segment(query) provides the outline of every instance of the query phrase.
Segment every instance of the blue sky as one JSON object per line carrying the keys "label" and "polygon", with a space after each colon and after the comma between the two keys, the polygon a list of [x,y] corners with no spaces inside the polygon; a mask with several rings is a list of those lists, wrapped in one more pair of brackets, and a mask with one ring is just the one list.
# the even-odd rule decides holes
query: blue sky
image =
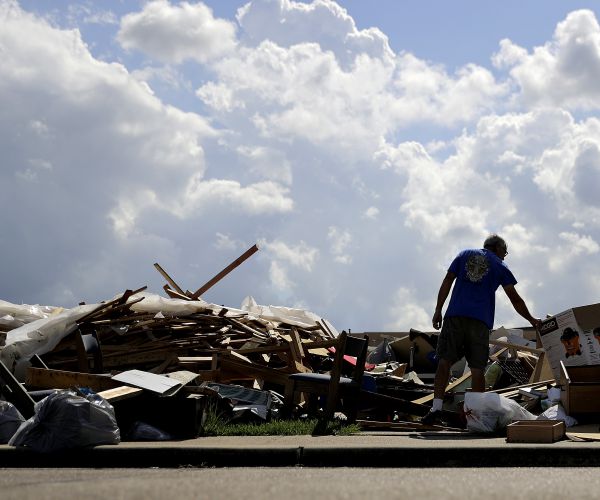
{"label": "blue sky", "polygon": [[[0,146],[3,152],[1,218],[4,235],[1,241],[0,298],[13,302],[67,306],[107,299],[127,288],[145,285],[159,293],[164,282],[151,265],[157,261],[185,288],[194,290],[256,242],[262,250],[206,294],[205,300],[237,308],[249,294],[259,303],[306,308],[352,331],[428,329],[440,281],[453,256],[464,247],[479,246],[488,232],[499,232],[509,240],[508,262],[534,315],[541,316],[598,300],[597,261],[600,250],[600,119],[600,33],[598,8],[591,2],[527,1],[484,2],[277,0],[182,2],[165,0],[96,2],[0,0]],[[517,326],[524,324],[499,291],[496,325]]]}

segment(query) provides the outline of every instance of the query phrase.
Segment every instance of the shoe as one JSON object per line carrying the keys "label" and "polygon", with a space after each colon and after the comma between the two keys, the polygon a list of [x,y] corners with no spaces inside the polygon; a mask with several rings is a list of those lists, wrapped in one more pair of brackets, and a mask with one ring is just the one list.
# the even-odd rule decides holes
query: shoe
{"label": "shoe", "polygon": [[442,411],[438,410],[430,410],[421,420],[421,424],[426,425],[446,425],[442,418]]}

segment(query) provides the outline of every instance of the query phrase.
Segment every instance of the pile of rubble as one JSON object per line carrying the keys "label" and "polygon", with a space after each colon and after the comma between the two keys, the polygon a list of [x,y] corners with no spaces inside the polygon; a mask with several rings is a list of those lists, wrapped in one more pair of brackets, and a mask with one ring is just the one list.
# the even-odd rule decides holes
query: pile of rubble
{"label": "pile of rubble", "polygon": [[[364,428],[460,432],[464,429],[494,432],[514,420],[532,420],[541,414],[554,421],[570,416],[555,412],[562,394],[556,389],[558,378],[536,331],[498,329],[492,333],[486,383],[489,389],[483,396],[470,392],[470,374],[463,361],[453,366],[453,381],[447,386],[444,410],[446,426],[424,426],[418,421],[426,413],[433,398],[436,334],[413,330],[405,333],[339,333],[329,321],[307,311],[285,307],[260,306],[249,296],[238,310],[205,302],[200,296],[257,250],[253,247],[195,292],[185,291],[156,263],[155,267],[168,282],[164,289],[167,297],[148,293],[145,287],[125,292],[99,304],[81,304],[71,309],[20,305],[0,301],[0,394],[0,440],[42,451],[131,440],[192,438],[201,435],[207,413],[216,411],[234,420],[263,421],[274,418],[324,415],[326,407],[344,412]],[[344,354],[347,336],[369,340],[367,359]],[[325,379],[325,398],[309,398],[306,389]],[[494,422],[473,421],[480,408],[490,414],[490,404],[498,416]],[[349,386],[358,372],[356,397],[345,397],[342,389]],[[304,383],[295,391],[291,381]],[[69,422],[70,433],[64,433],[64,422]]]}

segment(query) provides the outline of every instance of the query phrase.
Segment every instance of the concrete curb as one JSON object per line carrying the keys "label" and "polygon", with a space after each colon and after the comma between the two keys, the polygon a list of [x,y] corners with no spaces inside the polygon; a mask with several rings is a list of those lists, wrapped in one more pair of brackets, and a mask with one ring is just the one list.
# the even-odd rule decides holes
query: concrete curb
{"label": "concrete curb", "polygon": [[446,446],[421,448],[417,447],[369,447],[333,446],[247,447],[227,447],[171,446],[167,443],[163,446],[105,446],[89,449],[49,454],[41,454],[26,450],[6,447],[0,448],[0,468],[57,467],[84,468],[128,468],[229,467],[379,467],[413,468],[464,467],[600,467],[600,447],[584,443],[568,447],[554,447],[550,445],[510,445],[490,447]]}

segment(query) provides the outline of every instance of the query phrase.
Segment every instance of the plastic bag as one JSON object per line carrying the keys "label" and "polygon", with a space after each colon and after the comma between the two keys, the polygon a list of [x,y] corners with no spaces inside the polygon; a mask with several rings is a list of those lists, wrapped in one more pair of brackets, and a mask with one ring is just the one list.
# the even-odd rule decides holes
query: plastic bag
{"label": "plastic bag", "polygon": [[22,424],[7,444],[18,447],[26,447],[39,452],[52,452],[62,450],[106,444],[118,444],[120,440],[120,431],[116,421],[113,407],[106,400],[95,394],[89,394],[83,397],[70,390],[62,390],[53,393],[35,404],[35,415]]}
{"label": "plastic bag", "polygon": [[466,392],[464,402],[464,409],[466,416],[468,430],[473,432],[494,433],[501,431],[513,420],[535,420],[537,417],[519,405],[517,402],[495,393]]}
{"label": "plastic bag", "polygon": [[572,427],[577,425],[578,421],[574,418],[568,415],[567,414],[564,408],[561,404],[557,404],[552,406],[546,410],[541,414],[538,417],[539,420],[561,420],[565,422],[566,427]]}
{"label": "plastic bag", "polygon": [[11,438],[25,420],[16,407],[8,401],[0,401],[0,444],[7,444]]}
{"label": "plastic bag", "polygon": [[127,439],[133,441],[169,441],[175,439],[172,435],[154,426],[141,421],[136,421],[132,426],[127,436]]}

